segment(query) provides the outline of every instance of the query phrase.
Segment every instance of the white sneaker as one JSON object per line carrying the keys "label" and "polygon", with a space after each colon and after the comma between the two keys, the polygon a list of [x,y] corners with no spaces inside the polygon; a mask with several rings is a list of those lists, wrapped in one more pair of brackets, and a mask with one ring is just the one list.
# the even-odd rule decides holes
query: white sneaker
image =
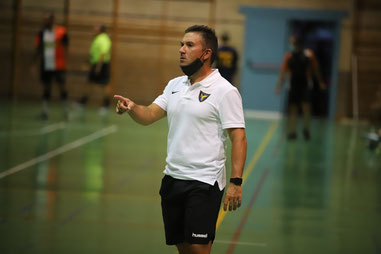
{"label": "white sneaker", "polygon": [[109,110],[109,108],[104,107],[100,107],[98,111],[98,114],[102,116],[106,116],[108,114]]}

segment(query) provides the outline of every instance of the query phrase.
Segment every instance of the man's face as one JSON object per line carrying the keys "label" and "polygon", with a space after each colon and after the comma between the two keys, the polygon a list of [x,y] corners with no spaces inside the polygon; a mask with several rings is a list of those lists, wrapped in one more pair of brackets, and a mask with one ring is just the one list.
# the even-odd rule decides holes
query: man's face
{"label": "man's face", "polygon": [[185,66],[190,64],[196,59],[201,57],[203,50],[202,40],[202,36],[198,33],[192,32],[190,32],[185,34],[182,41],[181,42],[181,48],[179,49],[180,55],[180,66]]}
{"label": "man's face", "polygon": [[302,50],[302,46],[297,43],[297,38],[293,36],[291,36],[289,40],[289,44],[292,45],[295,50],[298,51]]}
{"label": "man's face", "polygon": [[54,24],[54,15],[50,14],[47,14],[44,18],[44,22],[46,27],[48,28],[52,28]]}
{"label": "man's face", "polygon": [[100,27],[101,26],[97,25],[93,27],[93,31],[94,35],[98,35],[100,32]]}

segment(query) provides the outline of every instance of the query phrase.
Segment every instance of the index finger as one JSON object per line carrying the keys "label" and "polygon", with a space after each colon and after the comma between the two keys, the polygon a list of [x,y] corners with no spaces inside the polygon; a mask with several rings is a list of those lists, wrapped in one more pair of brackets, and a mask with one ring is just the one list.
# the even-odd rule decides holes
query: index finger
{"label": "index finger", "polygon": [[118,95],[114,95],[114,99],[120,100],[124,100],[127,99],[122,96]]}

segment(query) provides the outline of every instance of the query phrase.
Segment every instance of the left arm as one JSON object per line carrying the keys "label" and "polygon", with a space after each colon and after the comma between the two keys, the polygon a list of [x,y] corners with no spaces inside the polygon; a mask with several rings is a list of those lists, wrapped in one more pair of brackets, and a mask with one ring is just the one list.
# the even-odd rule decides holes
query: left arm
{"label": "left arm", "polygon": [[[246,157],[247,143],[245,133],[245,129],[241,128],[234,128],[232,129],[228,129],[228,133],[231,141],[232,142],[231,157],[232,164],[231,175],[232,178],[242,178]],[[242,187],[229,182],[226,192],[224,200],[224,208],[225,212],[229,207],[229,211],[237,209],[241,205],[242,197]]]}
{"label": "left arm", "polygon": [[104,62],[105,55],[104,53],[102,54],[101,55],[97,64],[96,65],[95,71],[98,75],[101,71],[101,69]]}
{"label": "left arm", "polygon": [[323,90],[327,89],[326,88],[326,84],[325,84],[322,76],[320,71],[319,64],[315,56],[315,55],[312,50],[306,50],[308,58],[309,56],[311,60],[312,73],[318,80],[320,89]]}
{"label": "left arm", "polygon": [[[101,72],[102,66],[105,62],[105,60],[109,51],[111,50],[111,41],[108,40],[108,44],[105,40],[103,43],[99,43],[98,46],[100,48],[101,54],[100,54],[98,62],[96,64],[95,71],[98,75]],[[109,37],[107,36],[106,36],[107,38]]]}

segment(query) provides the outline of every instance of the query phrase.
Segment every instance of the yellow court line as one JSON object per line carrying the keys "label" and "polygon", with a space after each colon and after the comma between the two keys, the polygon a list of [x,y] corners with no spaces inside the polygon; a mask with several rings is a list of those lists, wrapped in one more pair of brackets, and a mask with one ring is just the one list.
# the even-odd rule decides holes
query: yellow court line
{"label": "yellow court line", "polygon": [[[243,179],[247,179],[250,174],[253,170],[256,164],[263,153],[269,142],[273,136],[278,126],[278,120],[271,125],[261,143],[254,154],[250,162],[244,171]],[[216,225],[216,229],[218,229],[227,212],[223,211],[223,205],[220,209]],[[244,181],[242,187],[245,183],[245,181]]]}

